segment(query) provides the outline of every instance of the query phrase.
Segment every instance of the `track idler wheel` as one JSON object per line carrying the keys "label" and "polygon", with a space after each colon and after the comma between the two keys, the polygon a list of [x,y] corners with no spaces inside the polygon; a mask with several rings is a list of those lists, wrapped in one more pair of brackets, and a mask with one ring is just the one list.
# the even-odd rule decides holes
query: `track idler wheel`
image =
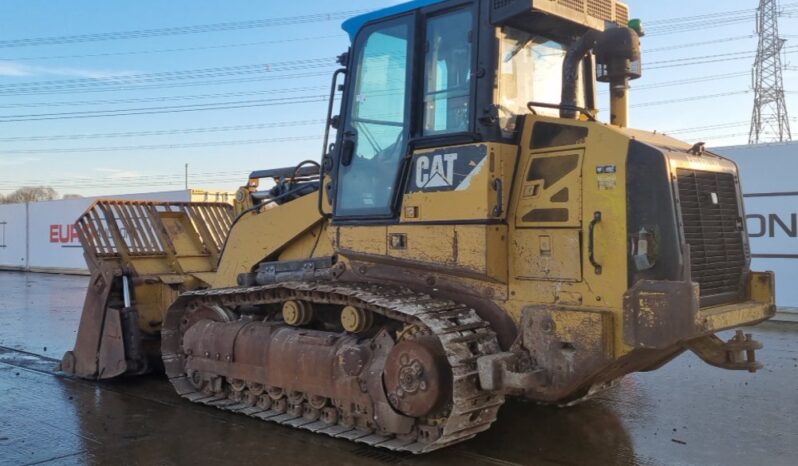
{"label": "track idler wheel", "polygon": [[452,372],[441,345],[436,336],[422,336],[414,339],[402,341],[393,348],[386,361],[384,372],[384,384],[389,401],[394,409],[409,417],[423,417],[442,407],[451,392]]}

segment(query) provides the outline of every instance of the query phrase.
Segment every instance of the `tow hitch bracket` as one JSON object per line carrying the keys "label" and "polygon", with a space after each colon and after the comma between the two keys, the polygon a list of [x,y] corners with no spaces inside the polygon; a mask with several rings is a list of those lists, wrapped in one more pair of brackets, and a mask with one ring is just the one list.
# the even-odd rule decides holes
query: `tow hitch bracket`
{"label": "tow hitch bracket", "polygon": [[499,353],[482,357],[477,360],[480,384],[483,390],[506,393],[521,392],[532,387],[537,387],[545,385],[546,373],[543,369],[517,370],[519,359],[516,353]]}
{"label": "tow hitch bracket", "polygon": [[732,370],[745,370],[754,373],[764,366],[756,360],[756,350],[762,349],[764,345],[753,339],[752,334],[745,334],[742,330],[738,330],[733,338],[725,342],[715,335],[707,336],[688,342],[685,346],[707,363],[720,368]]}

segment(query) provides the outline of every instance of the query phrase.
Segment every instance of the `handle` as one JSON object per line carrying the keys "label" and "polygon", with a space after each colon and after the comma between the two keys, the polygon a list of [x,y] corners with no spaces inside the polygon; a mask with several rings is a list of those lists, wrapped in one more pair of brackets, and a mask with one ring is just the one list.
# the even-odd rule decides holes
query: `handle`
{"label": "handle", "polygon": [[356,146],[355,137],[356,139],[356,133],[352,131],[345,131],[344,136],[341,157],[341,166],[347,167],[351,164],[353,159]]}
{"label": "handle", "polygon": [[590,263],[594,266],[596,275],[601,275],[603,271],[602,265],[597,262],[595,256],[595,228],[602,220],[602,212],[595,212],[594,217],[590,224],[589,229],[589,242],[588,247],[589,257]]}
{"label": "handle", "polygon": [[[338,129],[338,123],[341,119],[333,116],[336,93],[338,92],[338,83],[339,77],[348,73],[344,67],[336,71],[333,75],[328,104],[327,118],[323,140],[322,161],[320,165],[319,176],[320,180],[319,195],[317,205],[318,210],[321,216],[328,219],[330,216],[324,209],[323,204],[326,191],[328,204],[332,207],[332,202],[329,189],[331,185],[325,183],[327,173],[332,170],[332,159],[330,153],[333,146],[329,143],[331,128]],[[345,54],[339,57],[339,60],[346,58],[348,64],[348,56],[344,57]]]}
{"label": "handle", "polygon": [[493,210],[493,217],[501,217],[504,211],[503,202],[503,183],[501,179],[497,178],[494,182],[493,187],[497,194],[497,203]]}

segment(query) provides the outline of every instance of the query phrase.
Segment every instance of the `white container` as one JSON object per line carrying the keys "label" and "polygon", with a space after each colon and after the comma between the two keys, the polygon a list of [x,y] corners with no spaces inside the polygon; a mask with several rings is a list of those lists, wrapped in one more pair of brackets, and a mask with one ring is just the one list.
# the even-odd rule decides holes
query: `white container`
{"label": "white container", "polygon": [[777,274],[776,285],[777,304],[783,308],[798,308],[798,224],[798,143],[782,143],[718,148],[713,151],[732,159],[740,166],[746,213],[753,258],[752,265],[753,270],[773,271]]}
{"label": "white container", "polygon": [[0,205],[0,270],[19,270],[82,274],[88,272],[81,246],[73,224],[96,199],[121,199],[151,201],[184,202],[226,202],[233,199],[233,193],[218,193],[196,190],[178,191],[73,199],[20,204]]}
{"label": "white container", "polygon": [[27,224],[27,205],[23,204],[12,204],[10,205],[0,205],[0,267],[13,270],[24,270],[27,265],[28,256],[27,251]]}

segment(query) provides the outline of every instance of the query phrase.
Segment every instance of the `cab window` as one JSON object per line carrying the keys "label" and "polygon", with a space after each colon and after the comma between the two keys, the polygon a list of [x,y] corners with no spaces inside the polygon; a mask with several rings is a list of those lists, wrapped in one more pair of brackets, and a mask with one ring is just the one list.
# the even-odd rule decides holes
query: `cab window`
{"label": "cab window", "polygon": [[424,135],[436,135],[469,131],[471,105],[472,55],[473,18],[470,8],[452,12],[429,18],[427,24],[425,51],[424,116]]}
{"label": "cab window", "polygon": [[[527,103],[534,102],[557,104],[561,103],[563,65],[567,52],[567,45],[537,34],[506,26],[501,32],[498,76],[500,121],[503,132],[508,136],[516,130],[517,116],[529,113]],[[552,116],[558,116],[559,110],[542,107],[537,107],[537,114]],[[579,106],[584,106],[584,92],[578,92],[577,97]],[[583,78],[580,73],[577,89],[584,89]]]}
{"label": "cab window", "polygon": [[345,133],[346,144],[352,152],[346,156],[348,160],[340,166],[336,210],[336,216],[386,216],[391,214],[400,165],[406,150],[408,131],[409,55],[411,31],[411,22],[409,17],[377,25],[361,33],[356,54],[357,72],[349,103],[351,114]]}

